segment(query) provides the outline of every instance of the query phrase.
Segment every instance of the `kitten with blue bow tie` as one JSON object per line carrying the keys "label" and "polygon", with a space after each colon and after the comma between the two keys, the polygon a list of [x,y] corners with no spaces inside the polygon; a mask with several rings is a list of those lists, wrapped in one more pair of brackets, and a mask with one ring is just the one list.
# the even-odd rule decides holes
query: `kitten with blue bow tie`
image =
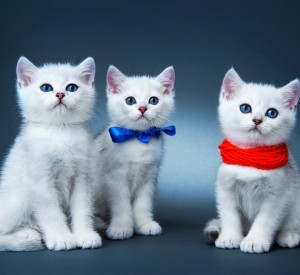
{"label": "kitten with blue bow tie", "polygon": [[99,217],[109,217],[109,225],[106,232],[107,236],[112,239],[127,239],[132,237],[134,233],[145,235],[157,235],[161,233],[161,226],[153,218],[152,210],[153,198],[163,151],[163,141],[164,135],[175,136],[175,126],[171,125],[166,126],[169,117],[174,107],[174,91],[175,73],[173,67],[169,67],[156,77],[141,76],[127,77],[114,66],[110,66],[107,73],[107,87],[108,109],[111,121],[110,126],[95,139],[93,155],[92,176],[94,181],[96,208]]}

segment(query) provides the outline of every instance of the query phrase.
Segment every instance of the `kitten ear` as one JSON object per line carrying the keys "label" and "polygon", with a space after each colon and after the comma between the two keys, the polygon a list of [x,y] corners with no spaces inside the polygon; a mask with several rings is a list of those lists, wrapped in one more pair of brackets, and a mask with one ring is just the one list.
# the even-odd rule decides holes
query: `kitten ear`
{"label": "kitten ear", "polygon": [[225,98],[227,100],[231,99],[235,94],[237,92],[240,90],[244,82],[243,81],[232,67],[226,74],[223,80],[223,82],[221,91],[223,98]]}
{"label": "kitten ear", "polygon": [[85,83],[88,85],[92,85],[94,81],[96,69],[95,63],[93,58],[92,57],[88,57],[77,66],[77,68],[79,72],[80,77],[84,83]]}
{"label": "kitten ear", "polygon": [[26,87],[31,83],[37,69],[37,67],[31,63],[28,59],[22,56],[22,57],[19,58],[16,69],[17,76],[17,80],[19,84],[20,87],[22,88]]}
{"label": "kitten ear", "polygon": [[158,81],[162,84],[165,89],[164,94],[172,94],[175,82],[175,71],[173,67],[174,66],[169,66],[171,67],[166,68],[162,73],[157,76]]}
{"label": "kitten ear", "polygon": [[292,110],[295,109],[298,103],[300,96],[300,84],[298,79],[295,79],[285,86],[279,89],[282,91],[284,98],[284,100],[289,108]]}
{"label": "kitten ear", "polygon": [[107,85],[108,91],[114,94],[118,93],[118,88],[120,84],[126,80],[126,76],[118,69],[115,66],[111,65],[110,65],[107,72]]}

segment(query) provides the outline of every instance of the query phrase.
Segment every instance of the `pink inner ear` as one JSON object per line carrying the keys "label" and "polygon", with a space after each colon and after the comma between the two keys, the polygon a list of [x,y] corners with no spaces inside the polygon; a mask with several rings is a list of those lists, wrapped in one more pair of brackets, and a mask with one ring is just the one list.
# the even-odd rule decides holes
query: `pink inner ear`
{"label": "pink inner ear", "polygon": [[174,89],[175,75],[172,73],[170,73],[169,76],[169,81],[165,83],[164,87],[166,88],[165,92],[163,93],[168,94],[172,93],[173,87]]}
{"label": "pink inner ear", "polygon": [[92,84],[94,81],[94,73],[91,71],[87,71],[89,70],[82,72],[82,79],[86,84],[91,85],[92,85]]}
{"label": "pink inner ear", "polygon": [[295,108],[297,105],[299,100],[300,94],[300,86],[298,81],[296,82],[292,85],[292,98],[291,96],[289,104],[291,109]]}
{"label": "pink inner ear", "polygon": [[117,93],[117,84],[115,83],[115,79],[114,77],[116,76],[113,76],[113,73],[109,73],[111,74],[108,74],[107,78],[107,82],[109,90],[113,93]]}
{"label": "pink inner ear", "polygon": [[24,64],[20,62],[20,63],[17,68],[17,75],[19,84],[21,87],[25,87],[29,85],[31,81],[31,78],[25,64]]}
{"label": "pink inner ear", "polygon": [[21,87],[25,87],[29,85],[31,83],[35,73],[36,68],[29,60],[24,57],[20,57],[20,58],[18,61],[16,70],[18,82],[20,86]]}
{"label": "pink inner ear", "polygon": [[168,85],[167,83],[163,86],[167,89],[165,89],[164,94],[167,94],[168,95],[172,92],[173,88],[173,84],[169,83]]}
{"label": "pink inner ear", "polygon": [[111,65],[108,70],[107,75],[107,85],[110,92],[114,94],[118,93],[118,88],[120,84],[126,80],[126,76],[121,73],[123,72],[120,71],[115,67]]}
{"label": "pink inner ear", "polygon": [[158,77],[159,80],[162,84],[165,89],[164,94],[168,94],[168,95],[172,93],[174,87],[175,79],[175,73],[173,67],[169,67],[163,71]]}
{"label": "pink inner ear", "polygon": [[300,96],[300,84],[298,79],[294,80],[282,88],[280,89],[282,90],[284,99],[288,107],[292,110],[297,106]]}
{"label": "pink inner ear", "polygon": [[295,95],[293,103],[295,107],[299,104],[298,103],[300,96],[300,90],[297,91],[299,92]]}
{"label": "pink inner ear", "polygon": [[238,91],[239,91],[243,83],[243,82],[239,76],[233,68],[226,73],[226,74],[223,80],[222,86],[223,92],[223,97],[228,100],[229,99]]}
{"label": "pink inner ear", "polygon": [[78,65],[78,69],[80,74],[81,79],[88,85],[92,85],[94,81],[95,73],[96,70],[95,65],[94,59],[90,57],[88,57]]}
{"label": "pink inner ear", "polygon": [[27,74],[23,71],[19,73],[19,84],[21,87],[25,87],[29,85],[31,81],[31,77],[27,75],[25,75]]}
{"label": "pink inner ear", "polygon": [[229,77],[228,77],[224,79],[223,83],[223,87],[224,91],[223,96],[227,99],[229,99],[234,92],[232,86],[232,79]]}

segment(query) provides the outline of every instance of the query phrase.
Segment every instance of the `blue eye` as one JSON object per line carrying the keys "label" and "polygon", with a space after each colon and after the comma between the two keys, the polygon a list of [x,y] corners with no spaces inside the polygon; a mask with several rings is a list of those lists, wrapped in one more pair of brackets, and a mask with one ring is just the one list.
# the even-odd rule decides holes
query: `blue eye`
{"label": "blue eye", "polygon": [[78,88],[78,86],[74,84],[69,84],[68,86],[67,84],[66,91],[71,92],[75,92]]}
{"label": "blue eye", "polygon": [[157,97],[151,97],[149,100],[149,104],[155,105],[158,104],[159,100]]}
{"label": "blue eye", "polygon": [[248,104],[242,104],[240,107],[240,111],[245,114],[247,113],[251,113],[252,111],[252,109],[250,105]]}
{"label": "blue eye", "polygon": [[134,97],[127,97],[126,100],[126,104],[128,105],[132,105],[136,103],[136,101]]}
{"label": "blue eye", "polygon": [[44,84],[40,86],[40,90],[44,92],[48,92],[53,91],[53,87],[49,84]]}
{"label": "blue eye", "polygon": [[273,118],[272,119],[277,117],[279,113],[276,109],[272,108],[271,108],[269,109],[268,109],[265,115],[269,117],[269,118]]}

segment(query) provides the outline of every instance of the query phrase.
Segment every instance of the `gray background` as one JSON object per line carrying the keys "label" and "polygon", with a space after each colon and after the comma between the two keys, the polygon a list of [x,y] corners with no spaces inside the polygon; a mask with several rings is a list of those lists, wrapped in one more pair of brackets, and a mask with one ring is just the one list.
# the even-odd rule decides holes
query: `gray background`
{"label": "gray background", "polygon": [[[158,237],[145,237],[137,236],[127,241],[112,241],[105,239],[103,248],[89,251],[14,253],[0,253],[0,274],[189,274],[295,274],[299,268],[299,249],[283,249],[276,247],[269,254],[259,255],[246,255],[237,250],[219,250],[204,243],[200,233],[206,221],[215,214],[214,195],[214,179],[220,159],[217,146],[223,140],[218,125],[216,110],[220,86],[226,71],[233,66],[245,81],[265,82],[281,86],[298,77],[300,70],[299,50],[300,34],[299,1],[211,1],[162,1],[114,0],[108,1],[76,0],[70,1],[28,0],[24,1],[8,1],[0,3],[0,93],[1,97],[0,120],[1,133],[0,154],[2,160],[18,132],[20,120],[15,93],[15,67],[19,56],[24,55],[37,65],[41,65],[45,62],[70,62],[76,65],[88,56],[94,57],[97,65],[96,86],[98,93],[95,116],[91,124],[92,132],[98,131],[107,121],[105,102],[105,77],[108,66],[112,63],[128,75],[141,74],[156,75],[169,65],[174,65],[176,73],[176,111],[172,118],[179,132],[176,136],[167,138],[165,159],[161,171],[156,202],[156,216],[164,228],[164,234]],[[300,134],[298,125],[290,143],[299,164]]]}

